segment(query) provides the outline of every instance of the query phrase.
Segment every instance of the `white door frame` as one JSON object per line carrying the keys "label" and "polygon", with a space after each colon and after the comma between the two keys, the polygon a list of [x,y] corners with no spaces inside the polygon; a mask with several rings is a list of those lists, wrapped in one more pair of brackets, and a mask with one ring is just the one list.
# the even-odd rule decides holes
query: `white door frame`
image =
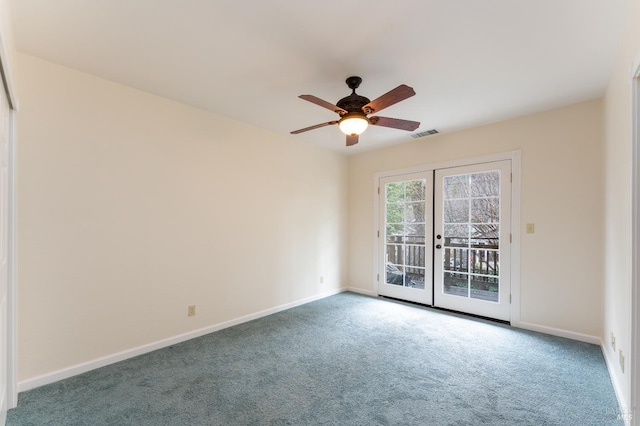
{"label": "white door frame", "polygon": [[17,205],[16,140],[17,119],[16,115],[17,109],[14,102],[14,108],[11,112],[11,125],[9,145],[8,202],[8,274],[7,297],[7,399],[7,409],[16,408],[18,401],[17,370],[17,220],[16,209]]}
{"label": "white door frame", "polygon": [[639,353],[640,347],[640,315],[637,311],[640,307],[640,299],[639,266],[638,257],[640,253],[640,184],[639,179],[640,153],[640,59],[638,59],[632,69],[632,94],[633,98],[632,107],[632,180],[631,184],[632,198],[632,249],[631,266],[632,270],[631,297],[631,342],[632,356],[630,362],[630,401],[633,417],[633,424],[640,425],[640,420],[636,411],[640,406],[638,399],[640,395],[640,375],[638,371],[640,367]]}
{"label": "white door frame", "polygon": [[4,44],[0,39],[0,78],[2,85],[0,89],[5,91],[11,111],[10,122],[8,166],[8,214],[7,223],[8,251],[7,256],[8,268],[7,299],[7,317],[6,321],[7,353],[2,355],[7,356],[7,370],[6,374],[7,382],[6,396],[7,400],[7,409],[16,408],[18,399],[17,376],[17,332],[16,328],[17,322],[17,308],[16,304],[17,298],[17,255],[16,244],[17,240],[16,211],[17,190],[16,181],[16,124],[17,100],[13,83],[9,70],[10,68],[7,54]]}
{"label": "white door frame", "polygon": [[506,160],[512,160],[512,194],[511,201],[512,205],[511,212],[512,241],[511,248],[511,294],[512,298],[511,307],[511,325],[517,325],[520,321],[520,192],[521,170],[521,150],[515,150],[508,152],[491,155],[468,158],[436,163],[431,163],[409,168],[392,170],[375,173],[373,179],[373,194],[374,224],[372,236],[374,241],[373,250],[374,267],[372,276],[373,288],[373,294],[379,295],[377,276],[379,269],[379,246],[380,242],[377,236],[382,225],[379,210],[380,199],[377,188],[380,178],[439,169]]}

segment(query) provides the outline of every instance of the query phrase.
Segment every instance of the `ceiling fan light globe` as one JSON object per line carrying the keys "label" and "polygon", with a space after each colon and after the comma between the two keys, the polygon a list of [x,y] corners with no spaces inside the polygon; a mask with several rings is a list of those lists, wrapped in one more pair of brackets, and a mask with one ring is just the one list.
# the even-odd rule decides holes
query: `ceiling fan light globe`
{"label": "ceiling fan light globe", "polygon": [[363,133],[367,129],[369,122],[365,117],[359,116],[353,117],[345,117],[339,121],[339,126],[341,131],[347,135],[359,135]]}

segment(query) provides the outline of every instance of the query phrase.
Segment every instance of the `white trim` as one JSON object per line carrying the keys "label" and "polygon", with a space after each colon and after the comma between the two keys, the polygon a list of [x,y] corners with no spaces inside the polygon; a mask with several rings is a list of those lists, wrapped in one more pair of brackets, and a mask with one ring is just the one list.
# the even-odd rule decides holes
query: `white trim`
{"label": "white trim", "polygon": [[[607,368],[614,390],[618,402],[619,408],[621,414],[629,414],[628,405],[624,398],[623,386],[621,384],[617,379],[615,374],[616,368],[616,360],[611,358],[611,352],[607,350],[605,341],[601,340],[600,343],[601,350],[603,354]],[[630,426],[633,419],[628,418],[628,416],[623,416],[625,425]]]}
{"label": "white trim", "polygon": [[11,114],[9,148],[8,207],[8,273],[7,298],[7,409],[16,408],[18,401],[17,372],[17,269],[17,170],[17,136],[17,116],[16,111],[12,109]]}
{"label": "white trim", "polygon": [[[638,357],[640,346],[640,316],[638,312],[640,305],[640,285],[638,281],[639,267],[638,263],[640,232],[639,202],[640,198],[640,185],[638,181],[638,169],[640,161],[640,84],[640,57],[633,64],[631,76],[632,94],[632,161],[631,204],[632,236],[631,259],[632,276],[631,289],[631,324],[630,328],[631,338],[631,357],[629,365],[630,373],[630,400],[634,415],[639,404],[638,398],[640,394],[640,375],[638,371],[640,364]],[[634,423],[640,425],[640,420],[634,418]]]}
{"label": "white trim", "polygon": [[415,167],[378,172],[374,173],[373,182],[374,217],[373,232],[374,239],[373,250],[374,267],[372,279],[374,295],[378,295],[378,284],[377,279],[378,269],[378,240],[377,235],[380,219],[378,210],[379,202],[378,185],[381,178],[426,171],[493,162],[504,160],[511,160],[512,173],[511,222],[512,243],[511,248],[511,322],[519,322],[520,318],[520,233],[520,201],[521,179],[521,149],[512,151],[488,155],[420,165]]}
{"label": "white trim", "polygon": [[512,182],[511,185],[511,232],[512,236],[511,249],[511,323],[520,322],[520,306],[521,302],[520,297],[520,281],[521,277],[520,273],[521,267],[520,249],[521,237],[520,233],[521,225],[521,151],[513,151],[511,159]]}
{"label": "white trim", "polygon": [[379,247],[380,223],[379,204],[380,206],[380,185],[379,181],[382,176],[378,173],[374,173],[373,198],[374,213],[373,230],[374,245],[372,243],[373,255],[373,275],[372,279],[374,296],[379,296],[379,258],[378,251]]}
{"label": "white trim", "polygon": [[374,182],[377,182],[379,178],[396,176],[406,174],[417,173],[429,170],[433,170],[472,165],[499,161],[504,160],[513,160],[515,157],[520,158],[521,154],[521,150],[516,150],[507,152],[482,156],[452,160],[434,163],[429,163],[408,168],[391,170],[374,173]]}
{"label": "white trim", "polygon": [[[6,400],[6,409],[16,408],[18,399],[17,378],[17,340],[16,336],[17,330],[17,308],[16,301],[17,283],[16,279],[17,263],[17,251],[16,244],[17,238],[16,217],[16,175],[16,134],[17,122],[16,118],[17,102],[13,81],[4,38],[0,31],[0,81],[1,85],[0,90],[5,90],[10,106],[8,176],[8,221],[7,225],[8,237],[8,276],[6,300],[7,314],[5,331],[7,340],[6,351],[2,356],[6,356],[6,392],[4,396]],[[3,417],[7,415],[5,411],[0,410]],[[4,420],[0,419],[0,424],[4,424]]]}
{"label": "white trim", "polygon": [[302,305],[346,291],[345,287],[336,290],[309,297],[237,318],[196,330],[158,341],[123,351],[69,367],[22,381],[18,383],[18,391],[22,392],[55,382],[99,368],[122,361],[160,349],[202,336],[214,332],[250,321]]}
{"label": "white trim", "polygon": [[566,330],[525,322],[516,322],[512,321],[511,326],[522,329],[556,336],[593,344],[600,345],[601,343],[601,338],[597,336],[574,332]]}
{"label": "white trim", "polygon": [[355,287],[345,287],[344,290],[345,291],[351,292],[363,295],[372,297],[376,297],[378,296],[376,292]]}

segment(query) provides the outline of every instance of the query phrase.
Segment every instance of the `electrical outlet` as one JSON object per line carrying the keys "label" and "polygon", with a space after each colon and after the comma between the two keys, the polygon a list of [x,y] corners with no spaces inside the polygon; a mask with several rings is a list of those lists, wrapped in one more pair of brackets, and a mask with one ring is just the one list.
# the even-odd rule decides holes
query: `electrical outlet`
{"label": "electrical outlet", "polygon": [[188,306],[188,316],[195,316],[196,314],[196,305],[192,305]]}
{"label": "electrical outlet", "polygon": [[324,283],[324,276],[320,276],[320,282],[321,284]]}
{"label": "electrical outlet", "polygon": [[620,349],[619,352],[619,360],[622,372],[623,374],[625,371],[625,358],[622,349]]}
{"label": "electrical outlet", "polygon": [[611,345],[614,352],[616,351],[616,340],[615,335],[612,331],[611,334]]}
{"label": "electrical outlet", "polygon": [[535,231],[535,224],[533,223],[527,223],[526,226],[526,232],[529,234],[533,234]]}

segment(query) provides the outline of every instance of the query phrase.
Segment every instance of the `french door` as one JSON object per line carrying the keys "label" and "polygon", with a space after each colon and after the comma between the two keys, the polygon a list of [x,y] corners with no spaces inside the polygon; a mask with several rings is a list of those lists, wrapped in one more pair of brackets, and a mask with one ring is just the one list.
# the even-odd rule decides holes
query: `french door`
{"label": "french door", "polygon": [[380,179],[380,216],[383,220],[384,226],[379,235],[383,243],[378,245],[380,269],[378,275],[378,294],[424,304],[432,304],[432,261],[433,197],[433,173],[429,171],[384,178]]}
{"label": "french door", "polygon": [[378,264],[378,294],[502,320],[510,321],[510,303],[511,161],[505,160],[466,166],[460,166],[383,178],[379,180],[380,222]]}
{"label": "french door", "polygon": [[503,320],[510,320],[510,226],[511,162],[505,161],[439,170],[435,172],[435,199],[438,213],[434,216],[435,242],[434,305],[441,307]]}

